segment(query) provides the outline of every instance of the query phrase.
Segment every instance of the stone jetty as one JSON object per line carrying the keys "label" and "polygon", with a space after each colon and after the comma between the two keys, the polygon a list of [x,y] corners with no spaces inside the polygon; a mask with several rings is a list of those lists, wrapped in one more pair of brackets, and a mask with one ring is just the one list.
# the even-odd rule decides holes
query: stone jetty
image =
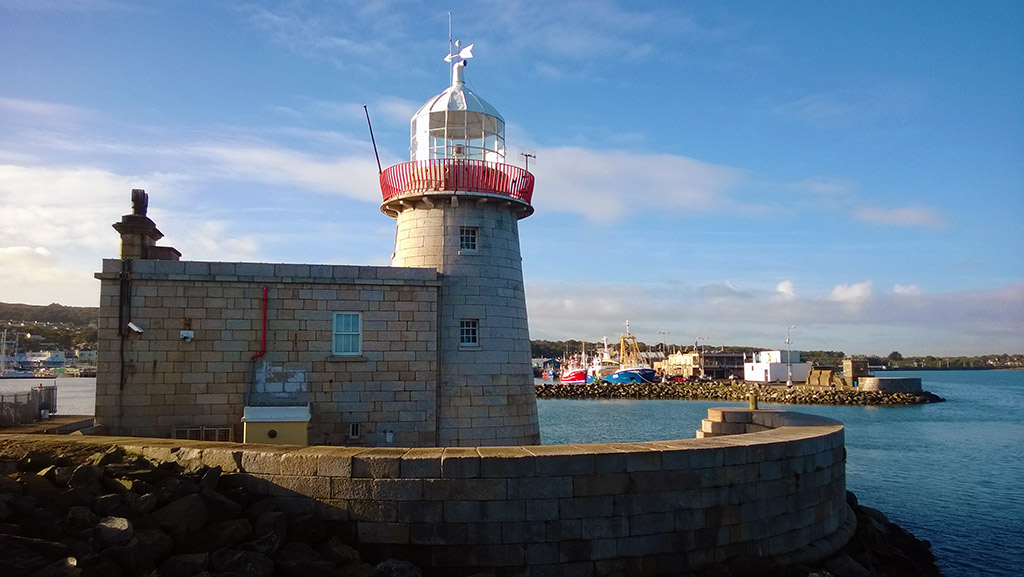
{"label": "stone jetty", "polygon": [[[189,470],[168,462],[157,463],[127,453],[116,444],[96,453],[68,442],[63,448],[48,442],[44,451],[23,439],[0,441],[0,575],[7,577],[171,577],[200,575],[206,577],[244,576],[249,577],[418,577],[425,572],[407,561],[391,559],[368,561],[374,553],[363,551],[356,538],[338,524],[291,511],[272,496],[250,494],[229,474],[216,467],[202,466]],[[881,512],[860,505],[849,492],[846,500],[856,515],[857,529],[848,544],[826,560],[810,565],[766,565],[763,558],[736,558],[681,577],[738,577],[750,575],[864,577],[939,576],[929,545],[889,521]],[[506,573],[484,573],[473,577],[502,577]]]}
{"label": "stone jetty", "polygon": [[890,405],[897,406],[941,402],[946,400],[927,391],[912,393],[887,393],[876,391],[862,391],[846,388],[832,390],[824,387],[815,387],[767,385],[747,382],[700,382],[679,384],[595,383],[573,385],[551,384],[541,384],[535,385],[537,399],[633,399],[694,400],[707,400],[747,402],[751,394],[755,394],[760,403],[817,405]]}

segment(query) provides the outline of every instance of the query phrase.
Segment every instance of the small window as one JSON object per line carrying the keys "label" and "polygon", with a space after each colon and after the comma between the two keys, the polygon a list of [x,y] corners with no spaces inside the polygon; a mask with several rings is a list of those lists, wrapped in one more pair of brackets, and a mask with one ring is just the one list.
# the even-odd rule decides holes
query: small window
{"label": "small window", "polygon": [[479,342],[478,331],[479,327],[477,319],[464,319],[460,321],[460,346],[478,346]]}
{"label": "small window", "polygon": [[343,313],[339,312],[334,314],[333,329],[333,337],[332,354],[342,356],[355,356],[361,354],[361,313]]}
{"label": "small window", "polygon": [[478,227],[460,227],[460,250],[469,250],[473,251],[477,250],[477,245]]}

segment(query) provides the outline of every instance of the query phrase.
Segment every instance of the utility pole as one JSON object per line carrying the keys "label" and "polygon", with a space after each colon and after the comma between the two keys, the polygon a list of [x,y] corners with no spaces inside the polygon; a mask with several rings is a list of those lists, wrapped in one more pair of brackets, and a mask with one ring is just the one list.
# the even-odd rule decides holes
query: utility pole
{"label": "utility pole", "polygon": [[789,326],[787,330],[787,337],[786,341],[787,347],[787,387],[790,388],[793,386],[792,378],[791,359],[791,331],[797,327],[794,326]]}

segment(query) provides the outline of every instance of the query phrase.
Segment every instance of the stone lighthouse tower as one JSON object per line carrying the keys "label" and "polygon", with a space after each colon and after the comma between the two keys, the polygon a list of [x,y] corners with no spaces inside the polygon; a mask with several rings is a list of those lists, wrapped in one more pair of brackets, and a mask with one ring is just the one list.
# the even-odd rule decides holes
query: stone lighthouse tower
{"label": "stone lighthouse tower", "polygon": [[451,86],[422,106],[411,119],[411,161],[389,167],[379,175],[383,198],[380,211],[397,220],[396,244],[392,264],[397,267],[427,267],[437,269],[442,279],[439,313],[437,419],[438,440],[441,446],[519,445],[540,443],[517,220],[532,214],[533,175],[521,168],[505,164],[504,120],[496,109],[465,86],[463,73],[473,45],[460,49],[458,43],[445,60],[451,63]]}

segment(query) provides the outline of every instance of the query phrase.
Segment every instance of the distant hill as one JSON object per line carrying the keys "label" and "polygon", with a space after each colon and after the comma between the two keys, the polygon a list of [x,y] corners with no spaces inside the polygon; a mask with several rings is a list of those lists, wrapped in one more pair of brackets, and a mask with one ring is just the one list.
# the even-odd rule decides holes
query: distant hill
{"label": "distant hill", "polygon": [[6,303],[0,303],[0,322],[11,321],[66,323],[76,326],[87,326],[91,323],[98,323],[99,307],[80,307],[66,306],[54,303],[49,305],[33,305]]}

